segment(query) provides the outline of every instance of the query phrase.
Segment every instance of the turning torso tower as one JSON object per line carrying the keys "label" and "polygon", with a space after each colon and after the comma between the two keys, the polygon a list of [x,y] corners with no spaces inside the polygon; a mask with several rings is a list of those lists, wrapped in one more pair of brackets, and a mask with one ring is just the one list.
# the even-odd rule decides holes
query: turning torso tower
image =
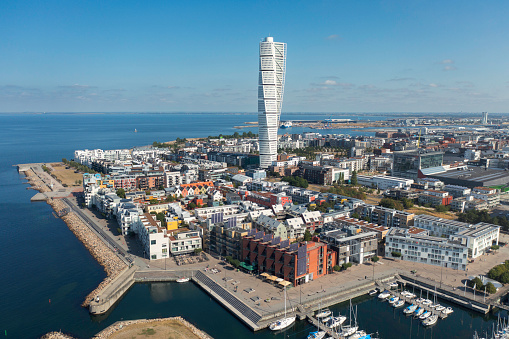
{"label": "turning torso tower", "polygon": [[282,105],[285,80],[286,62],[286,43],[274,42],[272,37],[267,37],[260,44],[259,76],[258,97],[258,111],[260,162],[260,168],[268,168],[277,158],[277,135]]}

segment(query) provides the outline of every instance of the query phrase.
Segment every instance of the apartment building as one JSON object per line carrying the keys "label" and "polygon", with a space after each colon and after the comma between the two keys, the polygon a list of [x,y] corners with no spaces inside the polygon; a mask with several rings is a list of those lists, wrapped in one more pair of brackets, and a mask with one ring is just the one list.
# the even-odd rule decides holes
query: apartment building
{"label": "apartment building", "polygon": [[467,187],[463,186],[453,185],[446,185],[443,187],[443,191],[445,191],[449,193],[453,198],[458,198],[466,196],[470,194],[471,193],[471,189]]}
{"label": "apartment building", "polygon": [[168,237],[170,251],[173,256],[192,253],[197,249],[202,249],[202,240],[200,236],[198,231],[193,231],[182,229],[169,232]]}
{"label": "apartment building", "polygon": [[464,239],[465,244],[468,248],[468,257],[474,259],[488,251],[492,245],[498,245],[500,226],[483,223],[478,223],[474,225],[453,220],[444,219],[427,215],[419,215],[415,217],[414,222],[415,226],[429,231],[432,236],[449,238],[454,239]]}
{"label": "apartment building", "polygon": [[359,213],[360,217],[363,219],[367,218],[370,222],[376,224],[388,227],[407,227],[415,225],[413,221],[415,216],[413,213],[410,213],[393,209],[361,203],[355,208],[355,212]]}
{"label": "apartment building", "polygon": [[242,239],[242,260],[252,265],[254,270],[261,272],[266,272],[290,282],[295,286],[315,280],[329,273],[333,272],[332,268],[336,263],[336,252],[328,249],[327,244],[316,241],[312,241],[290,244],[288,240],[283,241],[270,235],[264,235],[262,231],[248,235]]}
{"label": "apartment building", "polygon": [[137,236],[144,250],[144,257],[145,257],[151,260],[162,259],[169,257],[169,243],[165,228],[160,227],[160,222],[153,219],[152,215],[148,213],[143,213],[134,224],[133,229]]}
{"label": "apartment building", "polygon": [[453,199],[453,197],[449,195],[449,192],[443,191],[429,190],[427,190],[420,193],[418,200],[420,204],[429,204],[433,206],[441,205],[445,206],[450,204]]}
{"label": "apartment building", "polygon": [[240,260],[241,258],[242,238],[248,235],[249,231],[243,228],[239,227],[226,228],[224,225],[214,225],[209,233],[208,240],[209,250],[224,257],[230,256],[234,259]]}
{"label": "apartment building", "polygon": [[479,199],[485,201],[487,204],[488,208],[492,208],[500,204],[500,194],[497,190],[497,189],[486,187],[474,187],[471,194],[475,199]]}
{"label": "apartment building", "polygon": [[[465,243],[459,241],[446,238],[431,236],[422,232],[422,230],[413,228],[407,229],[394,227],[390,229],[386,236],[385,256],[389,258],[395,258],[402,260],[428,264],[461,270],[466,270],[468,259],[468,248]],[[399,253],[399,256],[395,256],[394,253]]]}
{"label": "apartment building", "polygon": [[337,253],[337,260],[338,264],[353,262],[361,264],[369,260],[370,258],[378,253],[378,245],[379,241],[375,232],[363,232],[360,230],[349,230],[337,225],[332,225],[326,230],[321,232],[320,239],[328,244],[329,248]]}

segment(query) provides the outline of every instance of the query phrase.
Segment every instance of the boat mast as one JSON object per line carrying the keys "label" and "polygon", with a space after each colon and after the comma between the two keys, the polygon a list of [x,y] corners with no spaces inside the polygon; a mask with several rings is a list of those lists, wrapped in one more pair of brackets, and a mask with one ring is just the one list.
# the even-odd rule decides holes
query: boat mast
{"label": "boat mast", "polygon": [[285,306],[285,313],[284,317],[286,318],[287,311],[286,300],[286,287],[284,287],[284,292]]}

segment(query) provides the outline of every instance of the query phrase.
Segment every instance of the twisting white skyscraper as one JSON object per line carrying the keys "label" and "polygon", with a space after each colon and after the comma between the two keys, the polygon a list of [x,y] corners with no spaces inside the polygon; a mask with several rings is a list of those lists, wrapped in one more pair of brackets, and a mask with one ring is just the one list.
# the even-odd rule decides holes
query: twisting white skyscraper
{"label": "twisting white skyscraper", "polygon": [[277,158],[277,135],[282,105],[285,80],[286,62],[286,43],[274,42],[272,37],[267,37],[260,44],[259,78],[258,95],[258,116],[259,132],[260,168],[268,168]]}

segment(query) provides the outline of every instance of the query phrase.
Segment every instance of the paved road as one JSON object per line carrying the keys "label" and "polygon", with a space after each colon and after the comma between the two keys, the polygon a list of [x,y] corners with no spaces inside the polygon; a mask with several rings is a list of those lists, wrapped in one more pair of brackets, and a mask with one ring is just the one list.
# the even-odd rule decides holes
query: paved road
{"label": "paved road", "polygon": [[116,251],[121,259],[128,264],[133,261],[124,249],[120,247],[114,239],[110,237],[110,235],[103,231],[100,226],[93,221],[78,207],[74,204],[67,198],[61,199],[90,227],[114,250]]}

